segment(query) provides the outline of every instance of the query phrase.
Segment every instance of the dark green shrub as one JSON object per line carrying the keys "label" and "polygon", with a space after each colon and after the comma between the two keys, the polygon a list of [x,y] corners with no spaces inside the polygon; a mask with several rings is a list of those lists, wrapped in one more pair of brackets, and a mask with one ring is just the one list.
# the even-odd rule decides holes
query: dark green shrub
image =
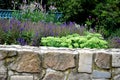
{"label": "dark green shrub", "polygon": [[63,21],[74,21],[80,23],[80,22],[84,22],[86,20],[87,16],[88,15],[89,15],[91,10],[94,9],[95,6],[97,1],[95,0],[68,0],[70,1],[66,0],[49,0],[48,2],[48,6],[52,5],[50,4],[52,3],[56,8],[57,6],[57,9],[58,11],[63,13],[64,15],[63,19],[65,20]]}
{"label": "dark green shrub", "polygon": [[103,2],[97,4],[95,8],[92,12],[95,17],[97,17],[98,21],[94,22],[96,27],[98,31],[106,37],[110,36],[110,35],[116,31],[116,29],[120,28],[120,7],[119,3],[120,5],[120,0],[107,0]]}
{"label": "dark green shrub", "polygon": [[[97,32],[101,33],[104,37],[108,37],[112,34],[110,33],[115,33],[116,29],[120,28],[119,25],[120,27],[120,0],[76,0],[78,1],[74,0],[68,0],[70,1],[64,0],[50,0],[48,1],[48,5],[49,7],[52,1],[55,7],[56,6],[58,11],[61,12],[63,12],[64,16],[64,18],[63,16],[64,21],[74,21],[78,23],[82,24],[86,23],[87,24],[89,28],[87,29],[91,28],[94,28]],[[93,17],[90,19],[88,19],[89,16]]]}

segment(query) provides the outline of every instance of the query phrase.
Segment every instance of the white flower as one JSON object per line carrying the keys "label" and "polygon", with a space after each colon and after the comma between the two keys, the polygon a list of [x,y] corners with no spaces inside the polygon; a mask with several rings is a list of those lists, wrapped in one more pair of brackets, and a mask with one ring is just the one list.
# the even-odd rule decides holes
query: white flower
{"label": "white flower", "polygon": [[51,5],[49,8],[51,10],[56,10],[57,8],[56,7]]}

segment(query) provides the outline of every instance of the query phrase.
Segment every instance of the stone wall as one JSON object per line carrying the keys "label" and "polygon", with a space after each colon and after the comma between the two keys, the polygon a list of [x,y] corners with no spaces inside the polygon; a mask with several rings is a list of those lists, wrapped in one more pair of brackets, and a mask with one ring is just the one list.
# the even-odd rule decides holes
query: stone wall
{"label": "stone wall", "polygon": [[45,47],[39,47],[12,45],[10,46],[0,45],[0,80],[120,80],[120,49],[105,49],[107,50],[101,49],[73,49],[63,48]]}

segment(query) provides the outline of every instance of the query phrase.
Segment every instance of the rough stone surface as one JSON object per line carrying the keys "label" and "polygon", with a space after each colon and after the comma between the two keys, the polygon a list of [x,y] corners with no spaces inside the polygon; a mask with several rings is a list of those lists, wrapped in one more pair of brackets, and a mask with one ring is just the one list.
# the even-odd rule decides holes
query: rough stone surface
{"label": "rough stone surface", "polygon": [[0,50],[0,60],[2,60],[8,57],[12,57],[17,55],[17,52],[16,51],[12,51],[11,49],[11,51],[5,50]]}
{"label": "rough stone surface", "polygon": [[33,52],[21,51],[23,52],[19,52],[19,56],[16,62],[14,62],[16,63],[12,65],[11,68],[11,69],[16,71],[19,72],[41,72],[41,62],[40,58],[38,54]]}
{"label": "rough stone surface", "polygon": [[97,66],[101,68],[108,69],[110,68],[111,59],[111,55],[110,54],[102,53],[98,53],[96,54],[95,55],[95,62]]}
{"label": "rough stone surface", "polygon": [[88,51],[82,51],[84,52],[79,52],[79,66],[78,64],[79,68],[78,66],[78,72],[84,72],[91,73],[92,71],[92,62],[93,54]]}
{"label": "rough stone surface", "polygon": [[109,72],[102,71],[94,70],[92,74],[92,77],[96,79],[96,78],[99,79],[103,78],[108,79],[106,78],[111,78],[111,73]]}
{"label": "rough stone surface", "polygon": [[79,73],[75,70],[72,70],[69,75],[68,78],[68,80],[91,80],[92,78],[90,74],[84,73]]}
{"label": "rough stone surface", "polygon": [[114,76],[120,74],[120,68],[112,68],[112,75]]}
{"label": "rough stone surface", "polygon": [[[41,79],[45,76],[46,72],[45,70],[42,70],[39,74],[35,73],[34,75],[33,73],[34,79],[35,80],[43,80]],[[24,75],[24,74],[23,73],[23,75]]]}
{"label": "rough stone surface", "polygon": [[6,80],[7,77],[4,75],[0,75],[0,80]]}
{"label": "rough stone surface", "polygon": [[42,79],[45,80],[65,80],[65,75],[61,72],[54,71],[50,70],[48,70],[44,78]]}
{"label": "rough stone surface", "polygon": [[112,54],[112,67],[120,67],[120,54],[118,53],[114,53],[116,54]]}
{"label": "rough stone surface", "polygon": [[14,75],[14,72],[12,71],[8,71],[8,75],[10,76]]}
{"label": "rough stone surface", "polygon": [[33,80],[33,76],[24,76],[14,75],[16,76],[11,76],[10,80]]}
{"label": "rough stone surface", "polygon": [[7,69],[4,65],[4,61],[0,61],[0,80],[6,80],[7,76]]}
{"label": "rough stone surface", "polygon": [[4,51],[0,50],[0,60],[2,60],[6,57],[7,51]]}
{"label": "rough stone surface", "polygon": [[0,74],[4,74],[3,75],[7,72],[7,69],[4,65],[4,61],[0,61]]}
{"label": "rough stone surface", "polygon": [[110,80],[108,79],[91,79],[94,80]]}
{"label": "rough stone surface", "polygon": [[114,80],[120,80],[120,75],[116,75],[118,76],[114,76],[113,79]]}
{"label": "rough stone surface", "polygon": [[49,52],[47,54],[46,52],[43,56],[43,67],[46,68],[51,68],[57,70],[65,70],[69,68],[75,67],[75,54],[63,53]]}

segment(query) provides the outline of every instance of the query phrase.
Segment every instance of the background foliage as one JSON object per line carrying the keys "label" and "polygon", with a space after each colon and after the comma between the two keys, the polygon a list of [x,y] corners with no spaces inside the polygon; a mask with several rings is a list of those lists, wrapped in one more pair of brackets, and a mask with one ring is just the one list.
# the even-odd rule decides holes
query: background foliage
{"label": "background foliage", "polygon": [[[120,28],[120,0],[68,0],[70,1],[66,0],[49,0],[48,3],[48,5],[50,5],[52,1],[56,7],[57,7],[58,11],[63,12],[64,16],[64,21],[74,21],[80,24],[85,24],[85,23],[90,27],[94,29],[98,32],[102,34],[105,37],[112,36],[110,35],[116,31],[116,29]],[[91,16],[91,19],[88,17]]]}
{"label": "background foliage", "polygon": [[14,18],[22,21],[27,21],[28,20],[34,22],[41,22],[39,21],[50,23],[48,22],[56,23],[60,23],[60,21],[56,19],[56,18],[55,14],[47,13],[45,13],[41,11],[37,11],[37,10],[32,12],[28,10],[24,11],[19,12],[21,11],[16,11],[12,14]]}
{"label": "background foliage", "polygon": [[104,34],[102,35],[109,36],[113,33],[115,33],[118,28],[120,28],[120,7],[119,3],[120,5],[120,0],[106,0],[105,2],[97,4],[94,10],[92,10],[92,13],[97,17],[99,21],[97,23],[96,21],[96,26],[100,32],[101,34],[103,31]]}

